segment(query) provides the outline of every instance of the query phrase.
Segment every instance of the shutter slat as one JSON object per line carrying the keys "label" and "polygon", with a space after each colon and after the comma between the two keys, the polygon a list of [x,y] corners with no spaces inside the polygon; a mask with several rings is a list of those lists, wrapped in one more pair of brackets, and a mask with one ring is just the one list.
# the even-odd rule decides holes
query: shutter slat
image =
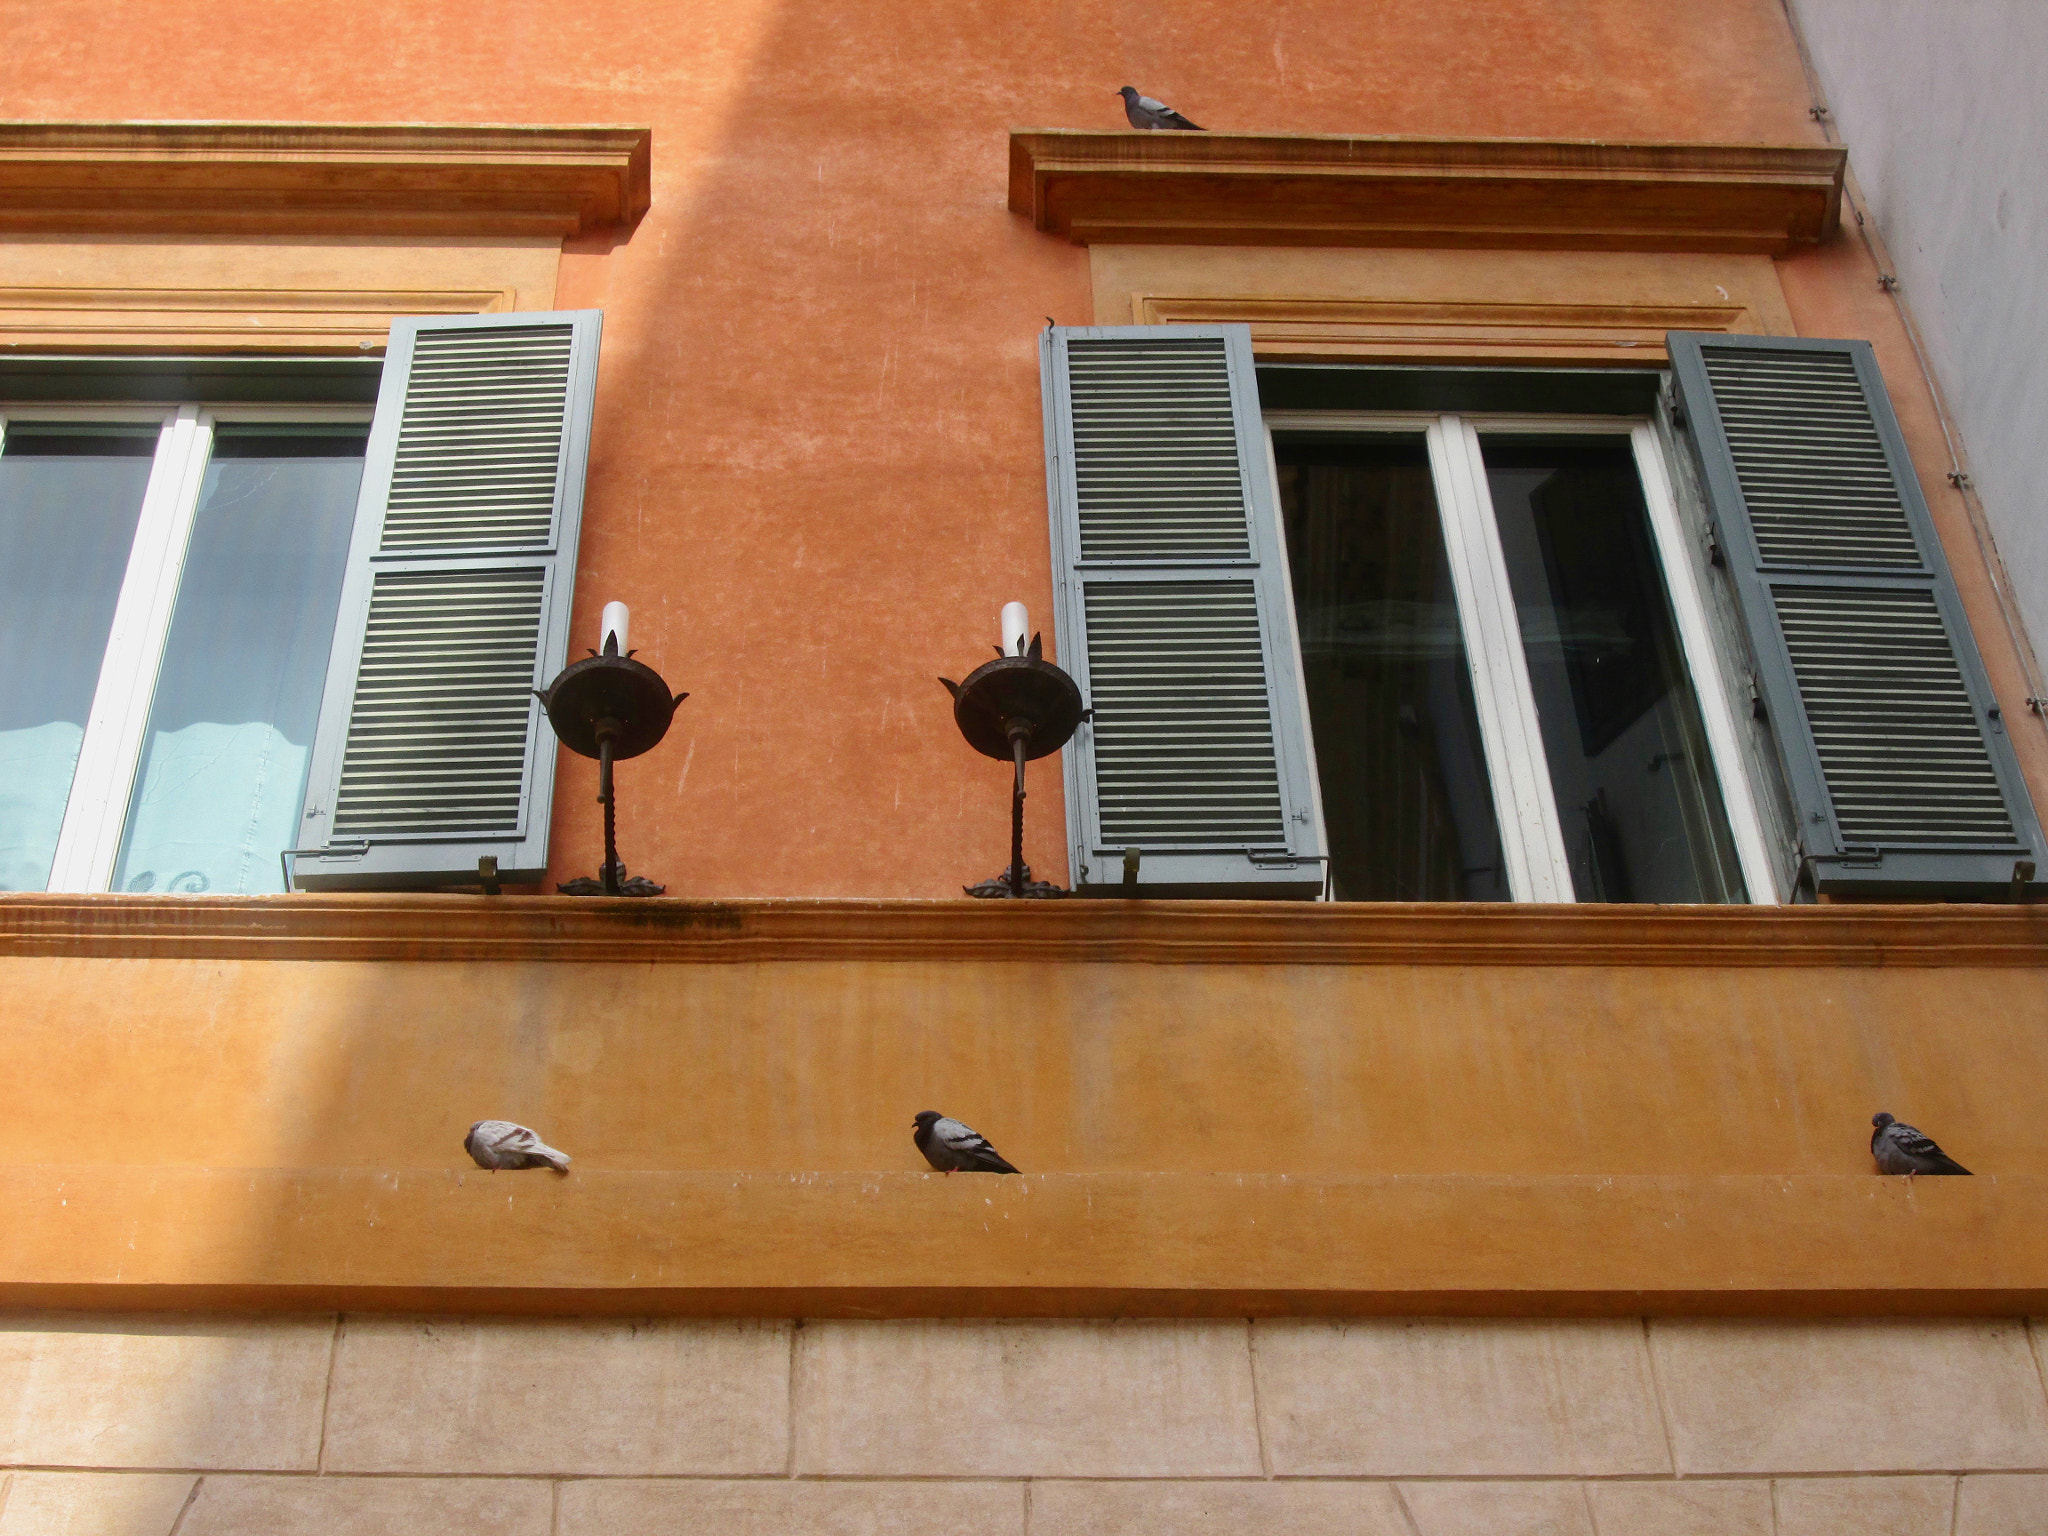
{"label": "shutter slat", "polygon": [[[1930,592],[1913,590],[1798,588],[1780,588],[1774,596],[1795,676],[1807,700],[1807,716],[1844,839],[1853,844],[1980,842],[2010,844],[2015,831],[1962,677]],[[1881,658],[1903,643],[1922,652],[1911,666],[1885,665]],[[1883,763],[1883,777],[1871,778],[1865,765]]]}
{"label": "shutter slat", "polygon": [[1771,354],[1708,348],[1704,359],[1764,565],[1807,564],[1822,556],[1830,566],[1918,571],[1921,555],[1852,359],[1823,352]]}
{"label": "shutter slat", "polygon": [[568,323],[495,328],[487,341],[472,333],[422,331],[415,345],[380,545],[385,552],[457,548],[543,548],[552,540],[573,349]]}
{"label": "shutter slat", "polygon": [[1747,627],[1817,890],[1923,895],[2007,896],[2017,862],[2039,857],[2039,826],[1868,344],[1673,333],[1670,351]]}
{"label": "shutter slat", "polygon": [[1253,584],[1237,583],[1088,583],[1085,589],[1102,835],[1110,843],[1285,845],[1285,831]]}
{"label": "shutter slat", "polygon": [[1191,560],[1248,558],[1249,545],[1237,430],[1225,344],[1221,336],[1175,340],[1070,340],[1067,345],[1073,450],[1081,555],[1085,560]]}
{"label": "shutter slat", "polygon": [[532,692],[563,666],[600,325],[596,312],[396,322],[371,443],[343,607],[309,782],[305,840],[368,853],[300,856],[297,874],[307,888],[475,882],[478,857],[496,856],[504,880],[536,880],[544,870],[556,751]]}

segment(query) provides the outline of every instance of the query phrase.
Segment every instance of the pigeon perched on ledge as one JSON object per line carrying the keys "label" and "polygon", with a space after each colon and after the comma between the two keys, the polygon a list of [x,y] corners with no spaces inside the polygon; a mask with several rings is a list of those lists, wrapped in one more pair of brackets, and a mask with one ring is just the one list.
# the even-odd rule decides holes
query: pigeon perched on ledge
{"label": "pigeon perched on ledge", "polygon": [[1932,1139],[1914,1127],[1898,1122],[1889,1113],[1881,1112],[1873,1117],[1872,1154],[1881,1173],[1892,1174],[1969,1175],[1970,1171],[1946,1155]]}
{"label": "pigeon perched on ledge", "polygon": [[1206,131],[1164,103],[1141,94],[1133,87],[1125,86],[1118,91],[1124,100],[1127,119],[1133,128],[1148,130]]}
{"label": "pigeon perched on ledge", "polygon": [[498,1120],[483,1120],[473,1124],[464,1140],[465,1149],[479,1167],[492,1171],[548,1167],[559,1173],[568,1174],[570,1156],[547,1145],[531,1130],[515,1123]]}
{"label": "pigeon perched on ledge", "polygon": [[979,1171],[1013,1175],[1020,1172],[1001,1156],[984,1137],[963,1123],[927,1109],[915,1116],[914,1141],[933,1169],[947,1173],[954,1171]]}

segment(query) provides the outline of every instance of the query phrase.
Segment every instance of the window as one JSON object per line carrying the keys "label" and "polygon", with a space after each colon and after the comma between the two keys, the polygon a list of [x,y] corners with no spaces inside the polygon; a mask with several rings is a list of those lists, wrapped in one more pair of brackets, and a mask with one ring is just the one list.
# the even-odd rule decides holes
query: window
{"label": "window", "polygon": [[[102,403],[45,405],[57,384],[16,369],[1,384],[34,402],[0,406],[0,631],[12,666],[0,683],[0,890],[273,893],[287,884],[372,888],[476,882],[479,858],[494,857],[504,880],[536,880],[544,868],[555,755],[532,692],[564,665],[598,340],[597,312],[402,320],[394,324],[375,408],[245,402],[288,374],[256,365],[142,363],[71,367]],[[128,405],[166,379],[207,380],[214,397],[176,406]]]}
{"label": "window", "polygon": [[[1443,415],[1423,420],[1297,412],[1269,416],[1334,897],[1358,900],[1742,901],[1747,896],[1722,780],[1676,617],[1638,455],[1658,452],[1652,435],[1629,422]],[[1689,648],[1702,666],[1716,665],[1703,631]],[[1681,537],[1667,507],[1665,540],[1682,553]]]}
{"label": "window", "polygon": [[1306,365],[1255,371],[1246,326],[1052,328],[1043,339],[1058,652],[1093,707],[1066,757],[1069,843],[1078,894],[1117,894],[1134,856],[1141,894],[1396,900],[1734,902],[1846,893],[2003,899],[2036,879],[2042,834],[1867,343],[1672,332],[1671,371],[1440,370]]}
{"label": "window", "polygon": [[11,890],[94,889],[250,892],[281,889],[277,852],[293,842],[361,472],[368,412],[188,406],[150,416],[95,410],[27,409],[0,420],[0,623],[16,664],[0,698],[0,886]]}

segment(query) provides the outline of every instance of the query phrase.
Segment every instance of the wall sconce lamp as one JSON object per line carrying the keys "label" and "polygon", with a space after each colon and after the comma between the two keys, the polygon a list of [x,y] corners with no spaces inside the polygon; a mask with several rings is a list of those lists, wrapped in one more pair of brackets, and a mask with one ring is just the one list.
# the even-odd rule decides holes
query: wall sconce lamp
{"label": "wall sconce lamp", "polygon": [[599,801],[604,807],[605,860],[599,878],[581,877],[557,885],[562,894],[652,897],[666,890],[643,877],[629,877],[617,854],[613,763],[648,752],[666,735],[675,710],[688,694],[670,696],[667,683],[652,668],[635,660],[627,645],[629,611],[624,603],[610,602],[603,608],[601,650],[571,664],[544,690],[535,690],[559,739],[575,753],[599,760]]}
{"label": "wall sconce lamp", "polygon": [[1013,601],[1002,608],[998,658],[980,666],[961,683],[939,678],[954,698],[955,723],[968,743],[985,756],[1014,763],[1010,865],[1000,876],[964,888],[967,895],[982,898],[1058,898],[1070,893],[1045,881],[1033,881],[1023,859],[1024,770],[1026,762],[1058,752],[1092,711],[1085,707],[1077,684],[1066,672],[1042,658],[1041,637],[1029,634],[1029,615],[1024,605]]}

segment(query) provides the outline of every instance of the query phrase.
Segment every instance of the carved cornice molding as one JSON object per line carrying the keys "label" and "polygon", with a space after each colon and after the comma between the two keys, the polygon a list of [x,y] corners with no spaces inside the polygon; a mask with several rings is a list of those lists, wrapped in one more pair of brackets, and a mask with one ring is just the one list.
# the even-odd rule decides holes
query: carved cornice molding
{"label": "carved cornice molding", "polygon": [[384,349],[392,321],[399,316],[462,315],[509,311],[516,306],[510,289],[321,290],[253,287],[240,289],[125,288],[83,285],[69,288],[0,286],[0,346],[74,351],[212,350],[356,353]]}
{"label": "carved cornice molding", "polygon": [[1846,156],[1843,146],[1678,144],[1016,129],[1011,134],[1009,207],[1044,230],[1078,243],[1404,246],[1782,253],[1830,238],[1837,230]]}
{"label": "carved cornice molding", "polygon": [[1440,365],[1469,360],[1568,365],[1588,363],[1660,366],[1667,362],[1666,335],[1672,330],[1730,332],[1759,329],[1743,304],[1655,304],[1495,303],[1453,300],[1435,302],[1144,295],[1135,300],[1140,324],[1248,324],[1260,359],[1363,359]]}
{"label": "carved cornice molding", "polygon": [[631,126],[562,127],[166,122],[159,123],[0,122],[0,233],[254,234],[568,237],[633,223],[649,206],[651,129]]}
{"label": "carved cornice molding", "polygon": [[0,897],[0,956],[293,960],[462,960],[701,963],[916,960],[1341,965],[1458,965],[2048,967],[2048,907],[1839,905],[1784,908],[1477,904],[1348,904],[1091,900],[1017,904],[964,901],[754,900],[715,902],[431,894],[216,897],[15,894]]}

